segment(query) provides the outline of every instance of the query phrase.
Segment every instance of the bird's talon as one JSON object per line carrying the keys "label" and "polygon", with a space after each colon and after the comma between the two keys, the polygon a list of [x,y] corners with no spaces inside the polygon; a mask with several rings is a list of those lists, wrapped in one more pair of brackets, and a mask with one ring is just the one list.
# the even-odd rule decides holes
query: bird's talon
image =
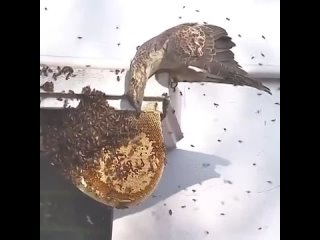
{"label": "bird's talon", "polygon": [[172,81],[170,82],[170,86],[173,90],[174,93],[176,90],[177,85],[178,87],[178,82],[176,81]]}
{"label": "bird's talon", "polygon": [[170,102],[169,96],[166,96],[163,100],[162,112],[161,117],[161,122],[167,115],[167,113]]}

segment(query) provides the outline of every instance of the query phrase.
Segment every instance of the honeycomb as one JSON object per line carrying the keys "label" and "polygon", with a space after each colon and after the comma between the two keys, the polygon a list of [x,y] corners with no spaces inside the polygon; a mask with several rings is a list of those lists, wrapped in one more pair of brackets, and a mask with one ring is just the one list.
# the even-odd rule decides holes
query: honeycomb
{"label": "honeycomb", "polygon": [[155,112],[147,112],[141,114],[137,121],[137,126],[140,131],[134,138],[130,139],[127,145],[123,145],[113,149],[105,146],[100,152],[100,156],[94,161],[89,164],[85,167],[79,168],[73,172],[73,180],[80,190],[97,200],[111,206],[119,208],[135,205],[141,202],[151,195],[158,183],[162,175],[165,163],[165,148],[161,131],[160,118],[160,114]]}
{"label": "honeycomb", "polygon": [[141,203],[154,191],[162,175],[165,165],[166,151],[162,133],[160,112],[150,109],[145,112],[138,113],[130,111],[116,110],[108,105],[104,94],[86,88],[85,93],[88,97],[81,101],[77,109],[65,109],[64,113],[59,116],[55,115],[56,120],[52,120],[52,116],[46,116],[51,120],[43,122],[43,137],[44,147],[50,155],[54,165],[59,169],[64,176],[71,180],[77,188],[97,201],[116,208],[124,208]]}

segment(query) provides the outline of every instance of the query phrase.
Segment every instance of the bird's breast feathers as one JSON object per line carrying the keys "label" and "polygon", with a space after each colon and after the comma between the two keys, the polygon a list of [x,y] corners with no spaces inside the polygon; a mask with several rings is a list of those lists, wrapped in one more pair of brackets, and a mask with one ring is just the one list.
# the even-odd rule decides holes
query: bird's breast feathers
{"label": "bird's breast feathers", "polygon": [[159,49],[161,50],[151,52],[149,55],[149,64],[147,64],[147,67],[146,72],[148,77],[152,76],[159,68],[163,59],[165,54],[165,50],[163,49]]}

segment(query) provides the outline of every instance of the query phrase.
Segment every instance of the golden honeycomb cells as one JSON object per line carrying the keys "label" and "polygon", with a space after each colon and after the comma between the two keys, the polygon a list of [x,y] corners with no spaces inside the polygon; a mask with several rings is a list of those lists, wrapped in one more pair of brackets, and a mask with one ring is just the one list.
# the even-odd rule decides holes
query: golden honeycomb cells
{"label": "golden honeycomb cells", "polygon": [[85,93],[89,96],[82,101],[76,109],[63,109],[61,114],[52,113],[42,117],[43,146],[48,153],[54,166],[80,190],[94,199],[107,205],[118,208],[123,208],[139,204],[153,193],[162,175],[165,166],[166,150],[162,132],[160,111],[148,109],[144,112],[137,113],[133,111],[117,110],[109,106],[103,93],[89,90]]}
{"label": "golden honeycomb cells", "polygon": [[114,149],[103,148],[98,159],[86,167],[82,167],[75,171],[72,171],[72,180],[80,190],[98,201],[111,206],[120,208],[132,206],[140,203],[150,196],[155,189],[162,175],[164,169],[165,163],[166,152],[163,139],[161,126],[160,115],[158,112],[142,112],[136,122],[140,131],[134,138],[130,139],[127,145],[120,146]]}

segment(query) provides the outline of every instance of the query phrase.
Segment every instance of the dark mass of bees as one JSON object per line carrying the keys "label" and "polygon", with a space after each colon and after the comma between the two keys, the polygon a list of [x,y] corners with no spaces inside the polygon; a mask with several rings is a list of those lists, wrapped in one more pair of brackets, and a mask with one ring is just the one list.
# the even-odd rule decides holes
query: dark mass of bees
{"label": "dark mass of bees", "polygon": [[[92,90],[88,87],[82,90],[83,96],[77,108],[64,109],[59,117],[55,117],[56,121],[52,123],[43,124],[44,142],[45,147],[55,160],[63,166],[64,162],[81,161],[87,161],[91,158],[96,158],[95,154],[98,154],[98,150],[106,146],[113,148],[124,144],[127,139],[137,134],[136,124],[132,124],[133,118],[128,118],[125,114],[121,114],[107,103],[106,95],[100,91]],[[41,116],[44,121],[51,116]],[[65,157],[69,161],[64,161]]]}
{"label": "dark mass of bees", "polygon": [[68,108],[54,112],[45,112],[40,116],[42,128],[43,145],[54,165],[82,191],[96,200],[110,206],[118,208],[125,208],[139,203],[148,197],[153,192],[161,177],[164,168],[166,151],[161,129],[160,113],[154,111],[137,113],[133,111],[117,110],[110,106],[107,101],[107,97],[104,93],[85,87],[82,91],[82,97],[77,108]]}

